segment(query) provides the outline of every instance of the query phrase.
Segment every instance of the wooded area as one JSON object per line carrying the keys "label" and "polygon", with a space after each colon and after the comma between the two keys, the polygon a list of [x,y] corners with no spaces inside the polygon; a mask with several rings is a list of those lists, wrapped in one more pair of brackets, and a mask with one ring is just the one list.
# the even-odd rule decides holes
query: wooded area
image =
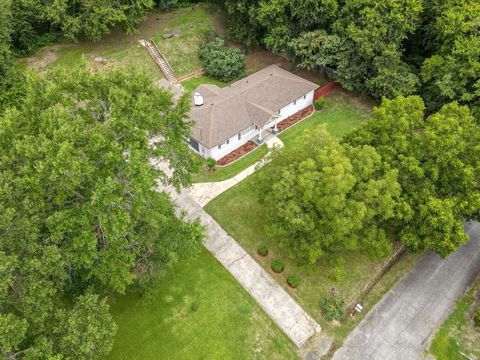
{"label": "wooded area", "polygon": [[379,100],[383,97],[391,98],[401,95],[421,94],[429,111],[438,110],[445,102],[455,101],[469,105],[476,118],[480,118],[480,28],[479,24],[480,4],[477,0],[451,0],[436,2],[417,0],[283,0],[279,1],[247,0],[225,0],[225,7],[229,17],[229,33],[231,37],[250,46],[256,42],[276,52],[286,54],[302,67],[321,70],[339,80],[345,88],[373,96]]}

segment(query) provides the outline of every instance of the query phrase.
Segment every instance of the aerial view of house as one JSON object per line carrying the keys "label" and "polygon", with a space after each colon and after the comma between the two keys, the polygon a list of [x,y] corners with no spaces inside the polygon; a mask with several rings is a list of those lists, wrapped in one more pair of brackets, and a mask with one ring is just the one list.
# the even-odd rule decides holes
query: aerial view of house
{"label": "aerial view of house", "polygon": [[480,360],[480,0],[284,0],[280,1],[240,0],[58,0],[54,1],[0,0],[0,360]]}
{"label": "aerial view of house", "polygon": [[279,122],[313,104],[314,89],[318,89],[318,85],[289,72],[275,65],[271,65],[228,86],[221,88],[212,84],[203,84],[194,89],[190,116],[194,123],[192,134],[189,145],[202,156],[206,158],[210,157],[217,160],[249,141],[260,143],[268,133],[275,133]]}

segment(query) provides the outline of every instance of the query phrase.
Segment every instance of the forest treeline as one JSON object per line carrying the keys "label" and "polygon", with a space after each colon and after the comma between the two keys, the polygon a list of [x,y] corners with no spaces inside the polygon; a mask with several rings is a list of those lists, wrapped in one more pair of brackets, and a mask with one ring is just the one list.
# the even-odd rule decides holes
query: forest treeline
{"label": "forest treeline", "polygon": [[[217,0],[227,12],[229,36],[249,47],[257,43],[272,51],[286,55],[295,61],[298,66],[321,71],[341,82],[345,88],[380,99],[417,94],[421,95],[429,112],[438,111],[443,104],[453,101],[469,106],[477,121],[480,116],[480,2],[476,0],[454,0],[438,1],[416,0],[281,0],[274,1],[258,0]],[[170,0],[121,0],[113,2],[60,0],[56,1],[12,0],[0,0],[0,76],[5,79],[5,73],[11,63],[11,55],[30,55],[34,50],[60,36],[76,40],[80,38],[98,40],[114,26],[122,27],[126,32],[133,32],[141,19],[153,8],[166,9],[194,1]]]}
{"label": "forest treeline", "polygon": [[437,110],[445,103],[456,100],[461,104],[469,105],[478,120],[480,113],[480,2],[476,0],[447,0],[443,1],[411,0],[282,0],[275,1],[256,0],[225,0],[225,6],[229,21],[229,36],[248,45],[259,43],[273,51],[288,55],[300,66],[324,71],[339,80],[345,88],[370,95],[379,100],[383,97],[392,98],[401,95],[421,94],[430,113]]}

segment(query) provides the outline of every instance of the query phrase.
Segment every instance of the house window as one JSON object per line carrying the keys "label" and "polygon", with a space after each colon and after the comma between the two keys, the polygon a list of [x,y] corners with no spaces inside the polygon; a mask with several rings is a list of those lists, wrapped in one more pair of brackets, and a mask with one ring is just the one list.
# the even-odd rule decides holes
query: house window
{"label": "house window", "polygon": [[240,140],[242,135],[241,133],[238,133],[238,140]]}
{"label": "house window", "polygon": [[303,99],[306,99],[306,93],[303,97]]}
{"label": "house window", "polygon": [[219,144],[218,147],[218,149],[221,149],[223,144]]}
{"label": "house window", "polygon": [[230,142],[230,140],[228,138],[226,141],[227,146]]}
{"label": "house window", "polygon": [[279,116],[281,112],[281,110],[278,110],[277,113]]}
{"label": "house window", "polygon": [[294,100],[293,105],[296,105],[296,100]]}

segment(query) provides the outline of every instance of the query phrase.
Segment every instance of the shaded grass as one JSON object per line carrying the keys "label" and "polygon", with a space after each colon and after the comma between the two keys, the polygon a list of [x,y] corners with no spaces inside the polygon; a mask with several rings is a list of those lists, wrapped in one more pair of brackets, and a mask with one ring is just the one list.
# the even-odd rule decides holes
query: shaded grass
{"label": "shaded grass", "polygon": [[[265,230],[268,223],[263,205],[259,202],[255,187],[260,170],[216,198],[206,205],[205,210],[253,256],[291,295],[313,317],[319,322],[325,332],[333,336],[338,344],[348,334],[359,319],[351,319],[337,326],[323,319],[318,301],[329,292],[332,287],[336,287],[347,303],[354,300],[356,296],[380,268],[384,262],[372,263],[368,258],[354,251],[347,251],[342,254],[346,264],[347,276],[341,281],[333,280],[331,266],[326,259],[314,265],[299,265],[292,257],[288,250],[280,246],[280,239]],[[297,140],[300,132],[309,131],[323,124],[334,134],[339,137],[357,126],[370,117],[370,113],[341,100],[327,99],[325,108],[297,125],[287,130],[280,136],[286,147],[302,152],[302,144]],[[418,255],[406,255],[400,260],[372,291],[371,298],[366,300],[366,310],[376,302],[415,262]],[[275,274],[270,269],[272,259],[280,259],[287,265],[283,274]],[[293,290],[287,286],[286,279],[291,274],[296,274],[302,283],[297,289]],[[256,249],[264,243],[271,250],[265,259],[256,255]]]}
{"label": "shaded grass", "polygon": [[182,86],[184,87],[186,91],[192,91],[200,85],[203,84],[212,84],[216,85],[220,87],[223,87],[227,84],[223,82],[212,78],[213,77],[207,76],[199,76],[181,82]]}
{"label": "shaded grass", "polygon": [[108,359],[122,360],[195,359],[299,359],[294,346],[257,304],[211,255],[205,248],[197,257],[181,263],[175,268],[172,275],[155,286],[151,303],[145,303],[132,294],[118,298],[112,306],[113,315],[119,327],[113,349]]}
{"label": "shaded grass", "polygon": [[476,307],[480,305],[480,296],[476,302],[475,297],[476,292],[480,292],[480,278],[477,281],[464,297],[457,301],[454,311],[450,316],[441,326],[438,330],[433,339],[429,350],[438,360],[448,360],[465,359],[467,358],[459,353],[461,352],[473,358],[480,358],[480,329],[474,325],[472,316]]}
{"label": "shaded grass", "polygon": [[[57,52],[57,59],[52,65],[69,68],[80,62],[82,58],[87,61],[91,69],[96,70],[100,70],[112,68],[122,68],[127,67],[142,69],[153,81],[161,79],[163,75],[158,67],[150,57],[146,49],[137,42],[127,41],[123,44],[116,41],[108,42],[102,40],[96,43],[90,42],[83,42],[76,44],[66,44],[59,48]],[[101,63],[94,60],[97,57],[103,57],[107,59],[106,63]]]}

